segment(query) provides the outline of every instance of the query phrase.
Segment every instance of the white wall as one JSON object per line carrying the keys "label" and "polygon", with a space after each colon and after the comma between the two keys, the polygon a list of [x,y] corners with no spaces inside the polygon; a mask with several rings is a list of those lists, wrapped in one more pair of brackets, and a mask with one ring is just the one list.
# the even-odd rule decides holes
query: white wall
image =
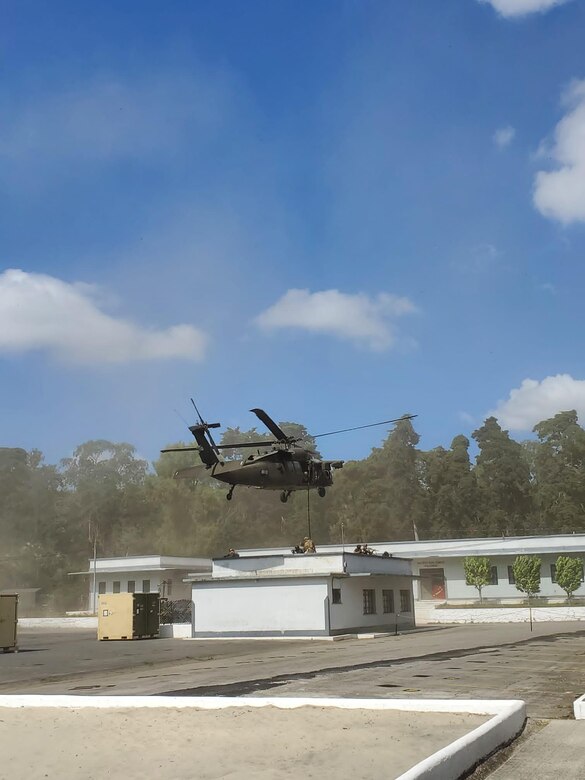
{"label": "white wall", "polygon": [[518,608],[497,608],[491,609],[487,608],[471,609],[436,609],[431,607],[425,614],[424,622],[429,624],[438,623],[454,624],[459,623],[530,623],[530,611],[532,614],[532,622],[573,621],[585,621],[585,607],[534,607],[531,611],[528,607]]}
{"label": "white wall", "polygon": [[[135,592],[143,592],[143,580],[150,580],[150,592],[159,592],[163,580],[167,582],[172,580],[171,594],[168,593],[168,587],[165,587],[165,596],[173,600],[192,598],[190,584],[182,582],[187,573],[181,570],[157,571],[139,571],[108,573],[97,571],[96,579],[96,590],[99,594],[99,583],[106,582],[106,593],[113,593],[113,582],[120,582],[120,593],[128,592],[128,581],[135,581]],[[89,609],[93,610],[93,574],[89,574]]]}
{"label": "white wall", "polygon": [[[468,600],[478,600],[478,592],[476,588],[466,584],[463,563],[464,558],[453,558],[433,559],[427,562],[418,560],[412,562],[413,573],[419,574],[420,569],[433,568],[443,568],[445,577],[446,599],[451,600],[461,599]],[[486,586],[481,592],[484,599],[496,598],[501,599],[520,599],[525,596],[516,589],[515,585],[508,582],[508,571],[507,567],[512,565],[517,555],[508,556],[487,556],[491,564],[498,567],[498,584]],[[558,554],[539,555],[542,562],[541,567],[541,588],[539,596],[564,598],[566,594],[559,586],[551,581],[551,572],[550,565],[555,563]],[[575,595],[580,596],[585,595],[585,587],[583,584]],[[415,588],[416,598],[420,598],[420,582]]]}
{"label": "white wall", "polygon": [[276,573],[280,576],[284,574],[312,573],[321,573],[326,574],[332,571],[343,572],[343,556],[339,554],[321,556],[317,554],[301,554],[297,555],[277,555],[213,560],[213,577],[239,577],[244,572],[263,574]]}
{"label": "white wall", "polygon": [[193,582],[192,597],[194,605],[194,635],[219,633],[230,634],[280,634],[286,632],[295,632],[301,634],[326,633],[327,588],[327,578],[295,579],[255,581],[220,579],[215,581]]}
{"label": "white wall", "polygon": [[[412,590],[412,580],[408,577],[386,576],[358,577],[333,578],[330,588],[341,588],[341,604],[333,604],[332,594],[330,591],[330,622],[332,631],[351,630],[361,629],[394,630],[396,623],[396,612],[400,612],[400,590],[408,590],[410,594],[411,611],[407,613],[401,613],[399,620],[399,627],[405,628],[414,626],[414,602]],[[363,589],[375,589],[376,614],[363,615]],[[394,591],[394,612],[384,614],[383,609],[383,597],[382,592],[385,588]]]}

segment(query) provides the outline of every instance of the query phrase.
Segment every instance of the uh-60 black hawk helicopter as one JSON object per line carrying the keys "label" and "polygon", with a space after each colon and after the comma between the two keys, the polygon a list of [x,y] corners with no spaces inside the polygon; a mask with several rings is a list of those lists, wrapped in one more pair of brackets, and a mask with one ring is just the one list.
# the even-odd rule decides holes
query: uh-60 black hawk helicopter
{"label": "uh-60 black hawk helicopter", "polygon": [[[162,453],[173,452],[197,451],[205,468],[210,471],[210,476],[231,486],[226,496],[227,500],[231,500],[235,487],[241,485],[247,487],[281,491],[280,500],[285,503],[293,491],[316,489],[320,497],[325,497],[326,489],[333,484],[333,470],[343,467],[343,460],[321,460],[314,451],[299,445],[301,438],[286,435],[264,410],[257,408],[251,410],[274,436],[275,440],[216,445],[209,429],[221,427],[221,423],[206,423],[201,416],[192,398],[191,400],[200,422],[188,428],[196,439],[197,446],[172,447],[161,450]],[[232,450],[241,448],[257,448],[257,452],[240,461],[223,461],[220,450]],[[399,418],[320,434],[311,438],[317,438],[411,419],[417,415],[405,415]],[[175,471],[174,478],[196,479],[201,466],[193,466]]]}

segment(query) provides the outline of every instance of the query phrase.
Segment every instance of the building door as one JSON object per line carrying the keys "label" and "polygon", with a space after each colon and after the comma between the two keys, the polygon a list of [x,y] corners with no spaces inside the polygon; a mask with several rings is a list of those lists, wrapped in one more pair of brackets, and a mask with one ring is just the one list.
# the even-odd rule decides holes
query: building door
{"label": "building door", "polygon": [[419,574],[421,578],[421,596],[422,600],[444,600],[446,597],[445,581],[443,568],[430,568],[426,569],[420,569]]}

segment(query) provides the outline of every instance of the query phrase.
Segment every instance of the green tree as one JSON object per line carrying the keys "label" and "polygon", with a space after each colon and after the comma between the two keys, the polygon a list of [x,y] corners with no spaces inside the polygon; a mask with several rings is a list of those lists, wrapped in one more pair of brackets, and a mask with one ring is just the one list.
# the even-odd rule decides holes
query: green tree
{"label": "green tree", "polygon": [[114,443],[104,440],[93,440],[76,447],[72,457],[62,461],[61,472],[64,484],[70,494],[70,509],[74,514],[80,527],[87,529],[89,538],[93,539],[97,533],[100,555],[128,554],[134,539],[143,540],[147,537],[146,526],[149,519],[145,512],[144,497],[144,487],[148,471],[148,463],[136,457],[135,448],[128,443]]}
{"label": "green tree", "polygon": [[489,558],[476,556],[465,557],[463,563],[466,580],[466,584],[476,587],[479,594],[480,602],[482,602],[482,588],[490,584],[491,580],[491,567]]}
{"label": "green tree", "polygon": [[532,521],[532,511],[533,507],[529,467],[522,446],[510,438],[507,431],[502,430],[495,417],[489,417],[481,427],[472,434],[480,449],[475,470],[479,492],[479,502],[478,517],[481,529],[485,535],[507,535],[525,532]]}
{"label": "green tree", "polygon": [[[374,541],[384,539],[412,539],[415,523],[420,535],[426,534],[428,527],[427,499],[421,478],[424,470],[421,454],[416,447],[420,438],[409,419],[399,421],[379,449],[374,449],[371,455],[352,472],[354,491],[353,505],[361,517],[360,521],[366,541]],[[356,485],[355,476],[359,479]]]}
{"label": "green tree", "polygon": [[469,441],[465,436],[459,435],[452,440],[450,451],[440,447],[422,454],[425,467],[423,480],[429,497],[430,535],[436,538],[456,538],[478,532],[477,523],[477,510],[478,500],[476,479],[469,457]]}
{"label": "green tree", "polygon": [[540,574],[541,564],[541,559],[536,556],[524,555],[517,556],[513,564],[513,571],[516,588],[520,591],[526,593],[528,599],[540,592],[540,584],[541,578]]}
{"label": "green tree", "polygon": [[556,561],[556,583],[567,593],[567,601],[570,603],[573,593],[581,586],[583,578],[583,560],[567,556],[559,556]]}
{"label": "green tree", "polygon": [[576,410],[560,412],[553,417],[537,424],[534,428],[539,440],[534,460],[535,471],[536,501],[540,522],[540,527],[547,532],[568,533],[583,530],[583,518],[585,510],[585,432],[578,423]]}

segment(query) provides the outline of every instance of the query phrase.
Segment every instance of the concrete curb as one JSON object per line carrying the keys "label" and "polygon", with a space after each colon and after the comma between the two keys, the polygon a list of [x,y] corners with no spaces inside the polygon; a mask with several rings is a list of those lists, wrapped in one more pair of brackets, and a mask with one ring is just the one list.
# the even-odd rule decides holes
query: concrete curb
{"label": "concrete curb", "polygon": [[585,720],[585,694],[580,697],[574,701],[573,707],[574,711],[574,716],[576,720]]}
{"label": "concrete curb", "polygon": [[182,708],[221,709],[233,707],[259,707],[272,706],[284,709],[300,708],[304,706],[355,709],[398,710],[413,712],[434,712],[487,715],[492,716],[488,721],[422,761],[401,775],[397,780],[443,780],[460,777],[499,748],[514,739],[521,731],[526,720],[525,705],[523,701],[513,700],[447,700],[379,699],[246,697],[100,696],[44,695],[0,695],[0,708],[42,707],[91,708]]}

